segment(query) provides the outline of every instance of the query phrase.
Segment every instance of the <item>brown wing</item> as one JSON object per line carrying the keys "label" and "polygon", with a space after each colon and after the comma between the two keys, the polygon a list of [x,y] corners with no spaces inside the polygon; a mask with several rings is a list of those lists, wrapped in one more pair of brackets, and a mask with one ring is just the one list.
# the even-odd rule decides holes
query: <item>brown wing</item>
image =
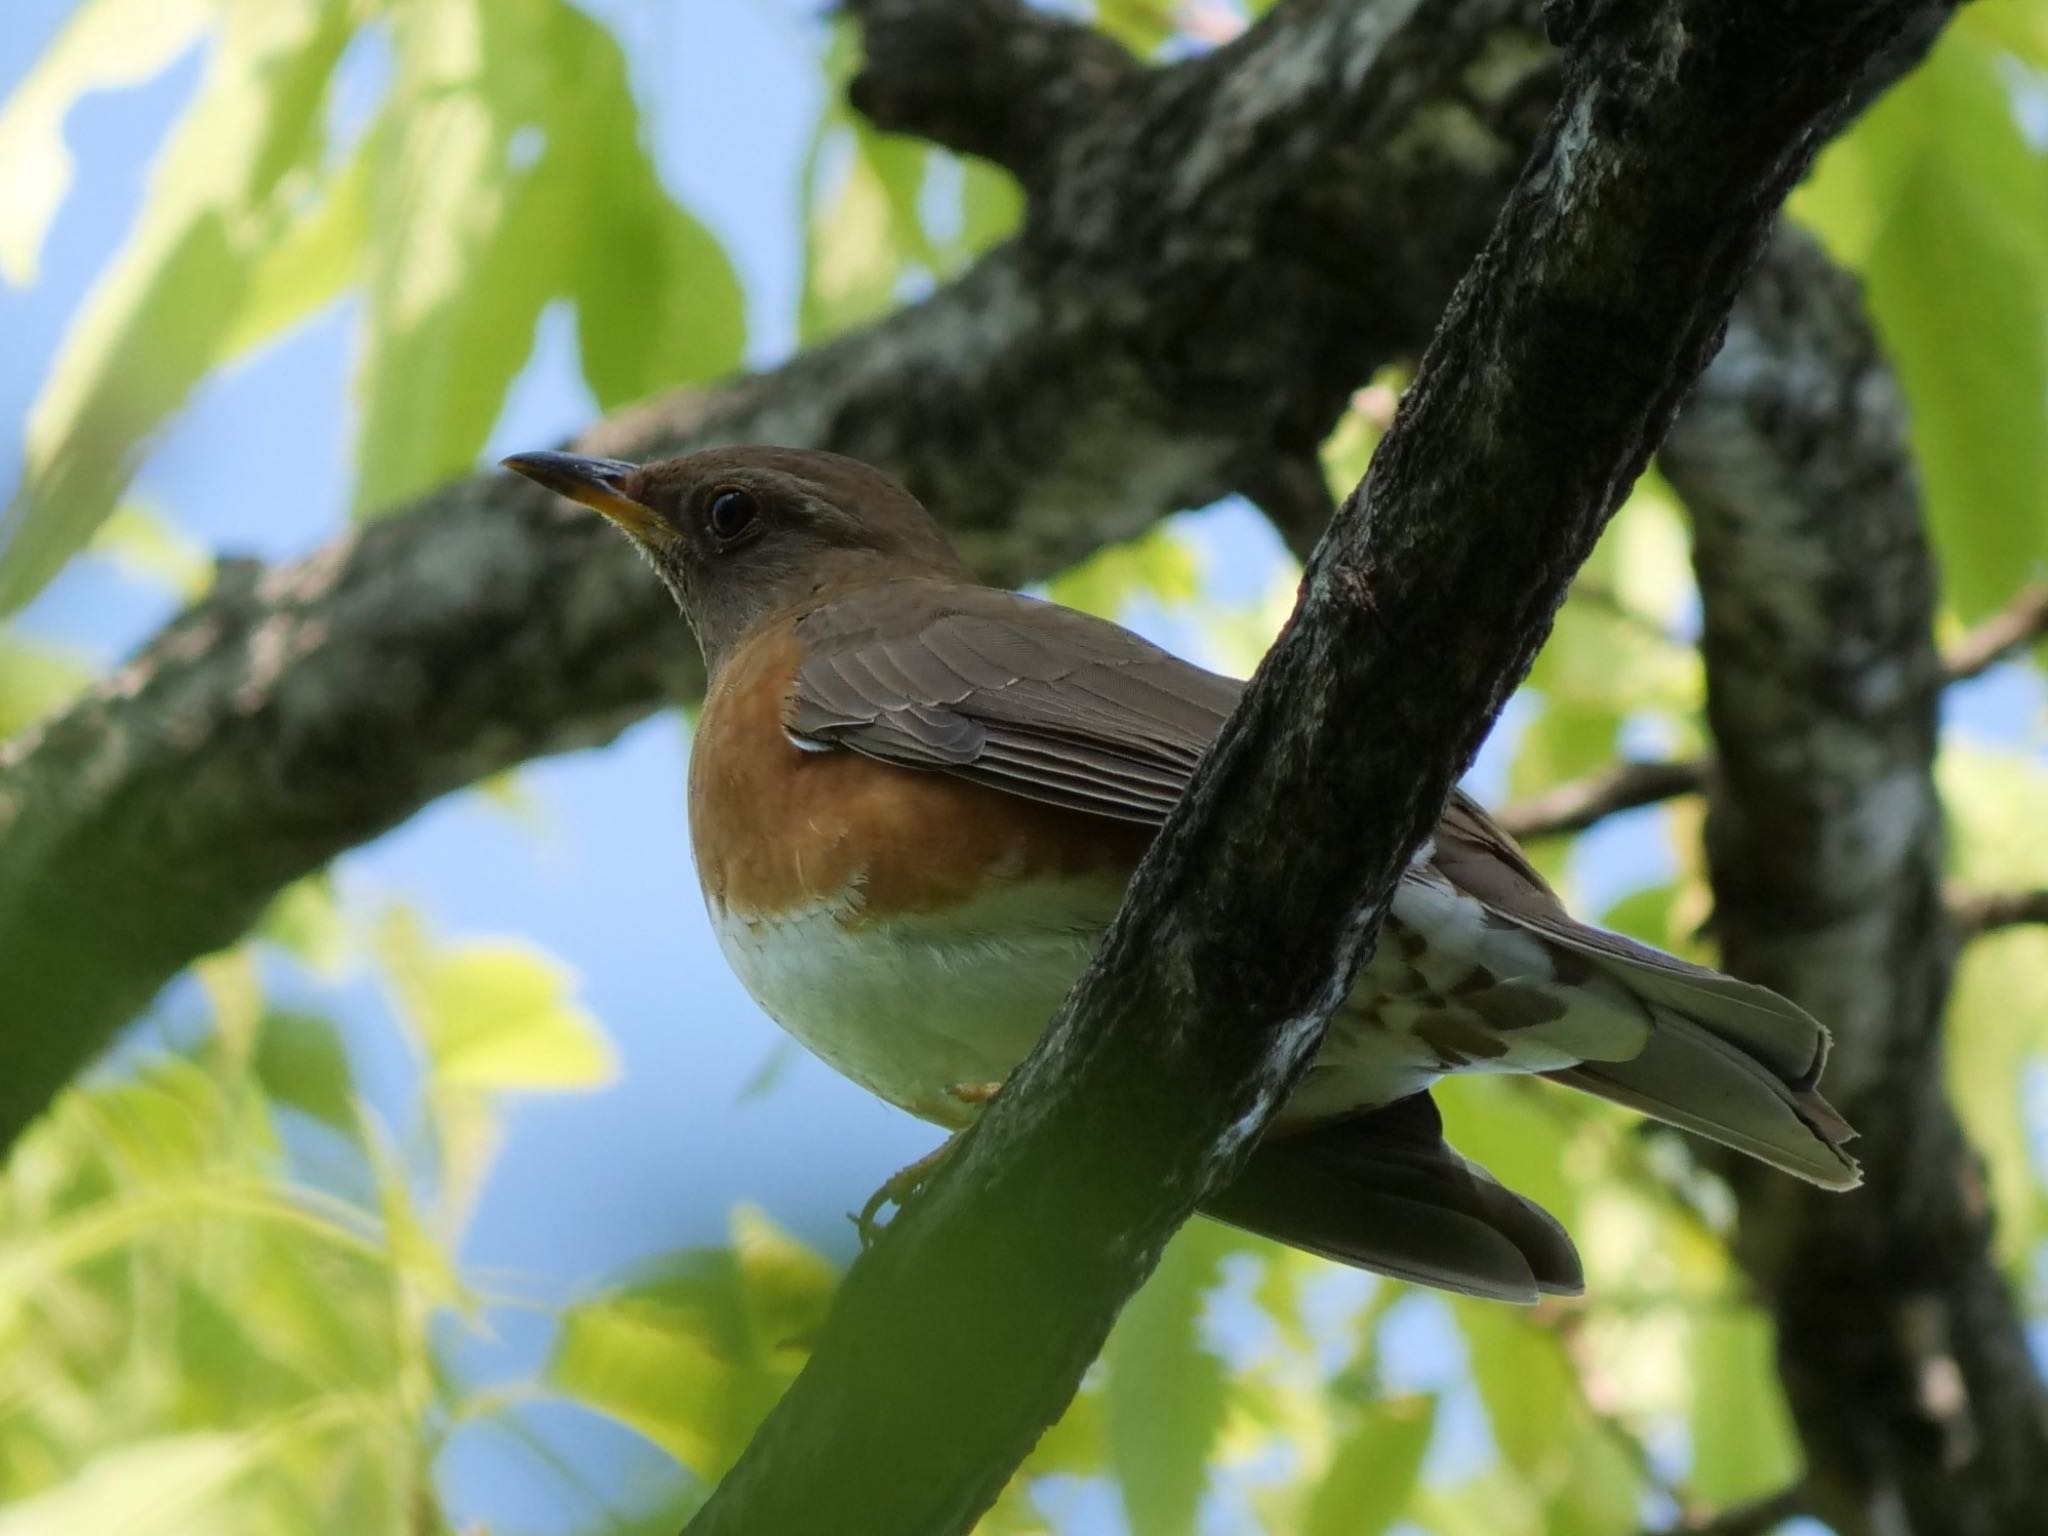
{"label": "brown wing", "polygon": [[816,609],[797,625],[805,655],[797,675],[789,726],[799,739],[845,747],[878,758],[947,772],[1037,800],[1127,821],[1157,825],[1168,814],[1244,686],[1181,660],[1116,625],[1065,608],[993,589],[910,579],[858,591]]}

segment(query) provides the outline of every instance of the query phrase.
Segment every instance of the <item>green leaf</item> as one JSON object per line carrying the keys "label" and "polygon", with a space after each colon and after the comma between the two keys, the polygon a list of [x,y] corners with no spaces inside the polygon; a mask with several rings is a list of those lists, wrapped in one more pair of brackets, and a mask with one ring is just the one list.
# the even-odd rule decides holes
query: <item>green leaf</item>
{"label": "green leaf", "polygon": [[169,591],[186,602],[196,601],[210,589],[216,566],[208,551],[163,514],[132,501],[121,504],[94,534],[90,548],[129,578]]}
{"label": "green leaf", "polygon": [[737,362],[744,333],[740,293],[731,269],[703,227],[669,202],[642,144],[618,41],[580,8],[558,0],[438,0],[397,12],[398,77],[387,115],[372,133],[369,217],[378,234],[368,266],[361,425],[356,446],[358,510],[378,511],[472,466],[531,347],[537,321],[552,299],[573,299],[578,308],[585,373],[608,405],[668,384],[724,372]]}
{"label": "green leaf", "polygon": [[1310,1495],[1299,1536],[1380,1536],[1404,1511],[1417,1483],[1434,1424],[1435,1399],[1424,1396],[1376,1401],[1363,1406],[1351,1428],[1341,1438],[1327,1470]]}
{"label": "green leaf", "polygon": [[716,1481],[733,1462],[808,1355],[808,1336],[822,1324],[837,1279],[830,1266],[751,1210],[741,1209],[734,1217],[735,1243],[731,1250],[691,1250],[650,1261],[630,1285],[568,1308],[544,1375],[551,1388],[640,1431],[707,1481]]}
{"label": "green leaf", "polygon": [[345,1049],[331,1021],[317,1015],[293,1011],[275,1011],[266,1016],[257,1039],[253,1067],[263,1091],[277,1103],[289,1105],[345,1134],[354,1134],[356,1119],[352,1073]]}
{"label": "green leaf", "polygon": [[84,654],[0,629],[0,741],[58,711],[74,699],[91,682],[93,670]]}
{"label": "green leaf", "polygon": [[207,0],[86,0],[74,8],[54,42],[0,109],[0,185],[8,190],[0,209],[0,277],[19,289],[36,283],[39,249],[70,185],[74,167],[62,134],[66,115],[84,96],[136,85],[159,74],[199,38],[216,7]]}
{"label": "green leaf", "polygon": [[48,1536],[54,1532],[149,1532],[153,1536],[208,1536],[218,1502],[257,1465],[264,1445],[260,1435],[229,1432],[202,1432],[140,1440],[93,1457],[66,1483],[26,1498],[14,1497],[0,1513],[0,1536]]}
{"label": "green leaf", "polygon": [[598,1086],[612,1079],[615,1068],[609,1045],[596,1021],[573,1001],[573,981],[560,963],[527,942],[473,940],[436,947],[403,909],[394,909],[381,924],[377,941],[404,1018],[426,1054],[432,1074],[443,1084],[494,1090],[561,1090]]}
{"label": "green leaf", "polygon": [[1769,1317],[1755,1311],[1709,1311],[1690,1317],[1689,1338],[1694,1398],[1692,1415],[1693,1465],[1688,1488],[1697,1499],[1715,1507],[1762,1496],[1796,1480],[1801,1458],[1776,1373],[1773,1331]]}
{"label": "green leaf", "polygon": [[1111,1463],[1116,1471],[1133,1536],[1188,1536],[1207,1480],[1207,1460],[1223,1421],[1227,1379],[1221,1363],[1201,1344],[1199,1326],[1205,1298],[1216,1282],[1219,1260],[1230,1248],[1229,1240],[1215,1229],[1200,1223],[1183,1228],[1170,1242],[1157,1269],[1121,1315],[1103,1356],[1108,1371],[1105,1404]]}
{"label": "green leaf", "polygon": [[1911,431],[1948,596],[1966,622],[1999,606],[2048,549],[2048,224],[2038,211],[2048,204],[2048,163],[2021,131],[2003,56],[1979,38],[1957,28],[1944,36],[1929,58],[1826,154],[1794,211],[1818,230],[1838,257],[1860,267],[1869,301],[1910,406]]}
{"label": "green leaf", "polygon": [[1200,597],[1201,565],[1190,543],[1167,523],[1158,523],[1126,543],[1109,546],[1052,578],[1047,584],[1047,595],[1059,603],[1113,619],[1119,617],[1133,601],[1145,597],[1166,605],[1187,605]]}
{"label": "green leaf", "polygon": [[246,290],[221,345],[222,360],[238,357],[297,326],[342,295],[360,272],[369,238],[368,209],[369,156],[360,145],[340,170],[332,174],[281,222],[279,229],[251,262]]}
{"label": "green leaf", "polygon": [[1558,1337],[1522,1314],[1494,1304],[1459,1301],[1453,1306],[1468,1344],[1475,1377],[1503,1457],[1547,1509],[1546,1529],[1586,1536],[1622,1536],[1637,1530],[1640,1474],[1609,1433],[1592,1417]]}
{"label": "green leaf", "polygon": [[33,595],[108,516],[127,483],[145,441],[220,356],[269,224],[267,213],[317,159],[324,85],[349,32],[347,0],[282,6],[265,0],[227,0],[198,95],[155,169],[138,226],[75,317],[29,418],[24,442],[26,469],[20,492],[0,520],[0,611],[12,610]]}

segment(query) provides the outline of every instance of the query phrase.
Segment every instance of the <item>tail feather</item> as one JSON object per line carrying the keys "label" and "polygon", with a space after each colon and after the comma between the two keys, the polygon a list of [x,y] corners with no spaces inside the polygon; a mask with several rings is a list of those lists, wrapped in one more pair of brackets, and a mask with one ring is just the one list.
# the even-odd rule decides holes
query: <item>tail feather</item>
{"label": "tail feather", "polygon": [[1854,1188],[1861,1180],[1858,1165],[1842,1148],[1856,1133],[1812,1086],[1810,1075],[1788,1080],[1772,1064],[1750,1053],[1747,1040],[1728,1038],[1709,1021],[1653,1004],[1655,1028],[1645,1049],[1629,1061],[1588,1063],[1546,1075],[1571,1086],[1624,1105],[1706,1137],[1815,1184],[1836,1189]]}
{"label": "tail feather", "polygon": [[1545,1294],[1578,1294],[1584,1285],[1576,1249],[1559,1223],[1540,1207],[1504,1187],[1445,1144],[1435,1104],[1424,1092],[1368,1113],[1265,1140],[1233,1181],[1204,1203],[1207,1214],[1329,1258],[1403,1279],[1472,1295],[1528,1303]]}

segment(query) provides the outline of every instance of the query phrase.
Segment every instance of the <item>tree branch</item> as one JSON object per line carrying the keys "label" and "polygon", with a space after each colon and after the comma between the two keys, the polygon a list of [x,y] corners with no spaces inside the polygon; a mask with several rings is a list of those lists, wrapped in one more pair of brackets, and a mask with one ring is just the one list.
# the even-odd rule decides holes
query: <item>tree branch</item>
{"label": "tree branch", "polygon": [[2048,924],[2048,889],[1954,894],[1950,900],[1951,919],[1960,939],[1965,941],[2006,928],[2025,925]]}
{"label": "tree branch", "polygon": [[1956,682],[1972,679],[2048,635],[2048,585],[2036,585],[2022,590],[2016,599],[2004,609],[1973,628],[1943,656],[1946,680]]}
{"label": "tree branch", "polygon": [[[1808,1459],[1812,1510],[1844,1536],[1897,1532],[2018,1533],[2035,1530],[2048,1503],[2048,1417],[2023,1327],[1990,1252],[1991,1222],[1972,1155],[1944,1095],[1939,1026],[1954,948],[1941,888],[1941,816],[1931,773],[1944,665],[1930,638],[1935,591],[1900,402],[1848,279],[1832,270],[1810,242],[1781,231],[1777,261],[1737,306],[1724,351],[1663,451],[1662,466],[1694,515],[1716,770],[1707,831],[1717,922],[1729,968],[1795,998],[1836,1029],[1829,1095],[1861,1127],[1866,1193],[1837,1201],[1727,1165],[1743,1197],[1738,1252],[1776,1310],[1781,1366]],[[1978,634],[1945,671],[1967,671],[2009,643]]]}
{"label": "tree branch", "polygon": [[[1372,469],[1308,564],[1300,606],[1143,864],[1104,945],[1044,1038],[935,1180],[853,1269],[811,1361],[690,1528],[700,1534],[834,1529],[850,1507],[871,1527],[909,1535],[966,1529],[1070,1395],[1119,1307],[1205,1191],[1229,1175],[1306,1062],[1370,943],[1390,892],[1492,714],[1527,667],[1569,580],[1706,361],[1771,215],[1877,52],[1905,22],[1937,9],[1903,0],[1809,4],[1789,24],[1776,6],[1676,0],[1664,5],[1604,5],[1581,19],[1558,110],[1447,315]],[[1415,658],[1430,658],[1429,686],[1416,687]]]}
{"label": "tree branch", "polygon": [[881,128],[916,136],[1008,168],[1029,189],[1041,188],[1066,144],[1142,73],[1134,60],[1106,35],[1086,26],[1010,0],[845,0],[845,10],[862,22],[866,64],[849,86],[853,106]]}
{"label": "tree branch", "polygon": [[[1708,789],[1713,767],[1707,758],[1654,762],[1627,761],[1554,787],[1503,809],[1496,819],[1519,840],[1577,833],[1612,815]],[[2048,634],[2048,586],[2026,587],[2007,607],[1971,629],[1942,656],[1942,677],[1949,685],[1972,679]],[[1967,930],[1973,926],[1966,910],[1958,906],[1956,919]]]}
{"label": "tree branch", "polygon": [[1501,825],[1520,841],[1579,832],[1612,815],[1704,790],[1710,773],[1710,764],[1703,759],[1669,761],[1625,761],[1594,774],[1566,782],[1503,808],[1496,816]]}

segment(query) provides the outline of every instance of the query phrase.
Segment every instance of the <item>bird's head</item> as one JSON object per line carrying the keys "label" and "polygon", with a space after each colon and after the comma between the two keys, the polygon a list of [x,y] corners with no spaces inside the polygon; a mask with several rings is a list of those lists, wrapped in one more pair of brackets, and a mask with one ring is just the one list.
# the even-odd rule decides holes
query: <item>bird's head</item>
{"label": "bird's head", "polygon": [[736,641],[761,620],[805,601],[820,591],[902,576],[932,575],[972,579],[926,509],[896,481],[857,460],[832,453],[746,445],[711,449],[645,465],[555,452],[520,453],[504,459],[503,466],[601,513],[631,537],[675,596],[713,669]]}

